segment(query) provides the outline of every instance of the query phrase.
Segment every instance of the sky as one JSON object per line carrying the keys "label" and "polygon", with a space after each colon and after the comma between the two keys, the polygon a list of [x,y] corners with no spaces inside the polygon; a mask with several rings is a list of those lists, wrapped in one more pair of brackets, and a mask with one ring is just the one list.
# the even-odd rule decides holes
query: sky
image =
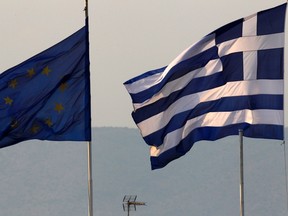
{"label": "sky", "polygon": [[[91,81],[92,125],[99,127],[107,126],[120,127],[135,127],[130,114],[132,110],[131,100],[123,85],[125,81],[149,70],[168,65],[178,54],[210,32],[232,21],[278,5],[284,3],[284,0],[244,0],[240,1],[228,0],[207,1],[199,0],[94,0],[90,0],[89,4]],[[1,31],[0,38],[0,73],[16,65],[38,53],[52,46],[70,35],[79,29],[84,25],[84,0],[12,0],[6,1],[0,0],[0,27]],[[109,159],[109,151],[100,151],[101,155],[107,159],[102,161],[99,166],[105,166],[107,162],[112,162],[110,168],[117,163]],[[179,165],[175,164],[174,169],[183,173],[171,177],[178,181],[187,170],[178,169]],[[151,189],[155,183],[154,178],[156,174],[149,172],[145,178],[151,178]],[[196,171],[191,168],[187,173],[191,176]],[[143,154],[148,163],[148,151]],[[160,186],[169,189],[169,183]],[[207,170],[211,168],[211,164],[207,164]],[[165,169],[162,173],[171,172]],[[29,171],[25,177],[29,179]],[[127,151],[125,157],[129,158]],[[21,155],[22,151],[16,151]],[[204,153],[198,156],[203,157]],[[208,180],[214,182],[212,178]]]}
{"label": "sky", "polygon": [[[136,127],[131,117],[132,106],[130,97],[122,83],[131,78],[153,69],[159,68],[168,64],[182,51],[215,29],[235,20],[252,14],[256,12],[276,6],[286,1],[280,0],[244,0],[240,1],[222,0],[212,1],[186,0],[118,0],[90,1],[89,6],[90,55],[92,118],[92,126]],[[0,27],[1,31],[0,40],[0,71],[2,72],[14,66],[57,43],[79,29],[84,25],[85,14],[83,10],[85,5],[85,0],[12,0],[6,1],[0,0]]]}

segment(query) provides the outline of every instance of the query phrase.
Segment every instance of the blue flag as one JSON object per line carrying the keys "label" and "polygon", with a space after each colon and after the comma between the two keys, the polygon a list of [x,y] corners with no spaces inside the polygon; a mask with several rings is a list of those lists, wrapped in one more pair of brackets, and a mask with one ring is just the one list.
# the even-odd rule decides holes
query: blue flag
{"label": "blue flag", "polygon": [[216,140],[231,135],[237,135],[240,128],[246,137],[283,140],[283,97],[284,27],[286,3],[274,8],[259,12],[250,16],[237,20],[218,29],[209,34],[183,52],[166,67],[147,72],[124,83],[132,99],[134,109],[132,116],[139,129],[146,143],[151,146],[150,150],[152,169],[162,168],[171,161],[182,156],[188,152],[195,142],[202,140]]}
{"label": "blue flag", "polygon": [[5,147],[26,140],[34,139],[62,141],[91,141],[90,100],[90,89],[88,43],[88,30],[86,26],[59,43],[16,66],[0,74],[0,148]]}

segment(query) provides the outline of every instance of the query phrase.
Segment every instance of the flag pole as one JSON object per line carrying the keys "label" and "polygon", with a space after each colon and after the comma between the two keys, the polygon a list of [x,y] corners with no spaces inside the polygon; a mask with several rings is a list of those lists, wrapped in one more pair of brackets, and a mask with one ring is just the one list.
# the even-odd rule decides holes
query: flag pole
{"label": "flag pole", "polygon": [[243,156],[243,130],[241,129],[239,129],[239,133],[240,149],[240,216],[244,216],[244,173]]}
{"label": "flag pole", "polygon": [[[92,169],[92,147],[91,142],[90,140],[87,144],[87,159],[88,165],[87,163],[88,179],[88,216],[93,216],[93,188]],[[89,40],[88,17],[88,0],[85,0],[85,19],[87,31],[87,47],[89,53]],[[89,59],[88,60],[89,62]]]}
{"label": "flag pole", "polygon": [[[287,114],[288,108],[288,103],[287,105],[288,99],[288,94],[286,94],[286,93],[288,89],[288,77],[286,73],[287,73],[288,69],[288,62],[286,59],[288,55],[287,43],[288,39],[288,34],[286,33],[285,33],[284,46],[284,63],[283,80],[284,84],[283,95],[283,116],[284,120],[283,127],[283,140],[284,164],[285,173],[286,193],[286,198],[287,212],[288,210],[288,192],[287,173],[287,169],[286,150],[286,128],[288,124]],[[288,27],[288,20],[287,11],[285,15],[285,23],[284,32],[288,32],[287,31]],[[287,5],[286,7],[286,12],[287,10]],[[288,0],[287,0],[287,2],[288,4]]]}
{"label": "flag pole", "polygon": [[92,171],[92,160],[91,143],[90,140],[87,144],[88,163],[88,216],[93,216],[93,188]]}

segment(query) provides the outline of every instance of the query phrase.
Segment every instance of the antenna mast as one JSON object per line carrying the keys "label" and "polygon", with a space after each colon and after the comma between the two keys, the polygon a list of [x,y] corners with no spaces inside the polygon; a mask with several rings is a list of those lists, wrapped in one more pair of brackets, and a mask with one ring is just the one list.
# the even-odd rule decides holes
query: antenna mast
{"label": "antenna mast", "polygon": [[145,205],[147,204],[144,202],[138,202],[136,201],[137,195],[125,195],[123,199],[123,210],[126,211],[127,211],[127,215],[129,216],[130,211],[132,210],[136,211],[136,206]]}

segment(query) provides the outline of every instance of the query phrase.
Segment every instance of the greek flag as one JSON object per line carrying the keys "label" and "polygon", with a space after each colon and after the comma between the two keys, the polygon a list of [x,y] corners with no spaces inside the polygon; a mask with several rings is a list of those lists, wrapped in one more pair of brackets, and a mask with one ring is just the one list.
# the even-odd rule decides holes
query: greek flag
{"label": "greek flag", "polygon": [[216,140],[231,135],[237,135],[239,130],[242,129],[246,137],[283,140],[284,119],[283,114],[283,102],[284,84],[283,80],[284,54],[284,27],[286,8],[286,3],[281,5],[232,22],[212,32],[184,51],[166,67],[147,72],[124,83],[132,99],[134,108],[132,116],[139,129],[146,143],[151,146],[150,152],[152,169],[157,169],[166,166],[169,162],[182,156],[188,152],[195,142],[202,140]]}

